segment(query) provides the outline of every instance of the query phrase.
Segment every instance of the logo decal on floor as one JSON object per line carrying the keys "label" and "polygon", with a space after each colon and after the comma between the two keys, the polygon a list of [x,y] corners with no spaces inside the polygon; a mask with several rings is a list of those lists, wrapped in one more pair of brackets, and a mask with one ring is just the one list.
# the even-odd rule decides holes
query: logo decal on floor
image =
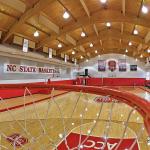
{"label": "logo decal on floor", "polygon": [[[110,97],[108,96],[104,96],[102,97],[96,97],[94,100],[95,102],[100,103],[102,102],[107,103],[112,102],[114,100]],[[115,104],[116,103],[119,101],[115,100]]]}
{"label": "logo decal on floor", "polygon": [[[80,149],[85,150],[115,150],[115,149],[120,141],[122,139],[116,138],[108,138],[106,144],[105,143],[105,139],[101,137],[89,136],[89,137],[86,135],[82,135],[80,144],[82,143],[80,146]],[[73,150],[78,150],[78,148],[77,148],[79,144],[80,134],[75,133],[71,133],[67,136],[66,140],[67,140],[68,147],[71,149],[76,148]],[[138,143],[137,144],[137,140],[135,144],[134,144],[134,143],[136,139],[134,138],[132,138],[128,139],[123,139],[123,140],[118,148],[118,150],[123,150],[128,149],[132,146],[132,150],[139,150]],[[66,146],[64,139],[58,146],[57,149],[60,150],[68,150]],[[84,140],[87,138],[87,140],[85,141]],[[81,142],[85,142],[84,143],[83,143]],[[135,145],[131,145],[133,144]]]}
{"label": "logo decal on floor", "polygon": [[17,147],[21,147],[21,146],[26,144],[27,142],[28,144],[28,139],[24,137],[17,133],[15,133],[11,135],[6,138],[7,141],[11,143],[11,144],[16,146]]}

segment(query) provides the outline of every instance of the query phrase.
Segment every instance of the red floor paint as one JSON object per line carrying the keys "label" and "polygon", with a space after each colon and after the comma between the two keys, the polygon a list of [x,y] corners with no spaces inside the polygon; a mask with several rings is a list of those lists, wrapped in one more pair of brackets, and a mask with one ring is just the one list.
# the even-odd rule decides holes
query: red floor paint
{"label": "red floor paint", "polygon": [[[101,150],[103,148],[105,141],[105,139],[100,137],[90,136],[89,136],[87,140],[83,143],[83,147],[82,150]],[[70,133],[66,139],[67,141],[67,143],[70,149],[74,148],[76,149],[73,150],[78,150],[78,149],[74,147],[77,147],[79,143],[80,134],[74,133]],[[119,138],[109,138],[106,145],[105,144],[104,150],[115,150],[116,147],[120,140]],[[117,150],[124,150],[129,149],[131,145],[132,145],[135,140],[136,139],[132,138],[130,139],[123,139],[122,143],[120,145]],[[58,150],[68,150],[65,144],[65,141],[63,141],[57,146]],[[139,148],[137,142],[136,142],[132,150],[139,150]],[[87,136],[88,135],[82,135],[81,138],[81,144]]]}

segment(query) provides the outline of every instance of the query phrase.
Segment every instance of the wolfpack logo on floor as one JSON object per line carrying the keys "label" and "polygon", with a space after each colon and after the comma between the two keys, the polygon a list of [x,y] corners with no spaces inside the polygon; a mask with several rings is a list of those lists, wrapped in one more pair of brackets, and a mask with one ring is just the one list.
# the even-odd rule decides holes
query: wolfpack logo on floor
{"label": "wolfpack logo on floor", "polygon": [[[105,146],[105,139],[100,137],[90,136],[89,136],[87,140],[82,144],[82,150],[103,150],[101,149],[106,150],[115,150],[116,147],[120,140],[119,138],[109,138],[108,137],[107,142]],[[78,150],[79,149],[74,147],[78,147],[79,144],[80,134],[74,133],[70,133],[66,139],[67,141],[67,143],[70,149],[75,148],[74,150]],[[118,148],[118,150],[125,150],[130,148],[134,142],[136,140],[133,138],[129,139],[123,139],[123,140]],[[57,149],[60,150],[68,150],[65,144],[65,143],[64,139],[58,146]],[[136,143],[132,149],[133,150],[139,150],[139,148],[137,142]],[[87,135],[82,135],[81,138],[81,144],[87,137]]]}
{"label": "wolfpack logo on floor", "polygon": [[106,96],[102,97],[97,97],[93,100],[98,103],[103,102],[107,102],[105,103],[109,102],[112,102],[112,98],[109,97],[109,96]]}
{"label": "wolfpack logo on floor", "polygon": [[11,144],[16,146],[17,147],[21,147],[21,146],[26,144],[27,142],[28,144],[28,139],[24,137],[17,133],[16,133],[14,134],[13,134],[9,136],[6,138],[8,142],[12,143]]}

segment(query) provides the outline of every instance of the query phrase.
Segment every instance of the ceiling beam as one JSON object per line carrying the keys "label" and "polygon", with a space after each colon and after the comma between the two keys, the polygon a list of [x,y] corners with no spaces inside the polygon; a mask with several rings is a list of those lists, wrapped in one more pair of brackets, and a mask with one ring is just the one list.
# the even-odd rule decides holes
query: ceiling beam
{"label": "ceiling beam", "polygon": [[[85,57],[82,59],[78,58],[78,63],[80,63],[86,61],[87,58],[91,58],[90,59],[98,56],[99,55],[109,54],[110,52],[108,50],[108,48],[106,52],[102,52],[101,54],[101,52],[97,54],[93,54],[95,53],[91,54],[91,56],[89,57]],[[132,54],[133,53],[128,53],[127,56],[133,57]],[[124,53],[118,52],[116,53],[118,54],[122,54]]]}
{"label": "ceiling beam", "polygon": [[[108,29],[101,31],[98,36],[97,38],[95,35],[91,35],[86,38],[84,38],[77,42],[76,46],[79,46],[89,42],[90,41],[99,39],[100,40],[108,39],[108,37],[112,38],[113,37],[115,39],[122,39],[126,41],[132,41],[139,44],[142,43],[144,45],[150,46],[150,43],[145,43],[145,41],[143,40],[144,39],[138,36],[135,36],[127,32],[125,32],[122,34],[121,35],[120,31],[113,29]],[[74,48],[74,46],[69,46],[65,47],[60,50],[58,50],[58,54],[63,53],[67,53],[69,50]]]}
{"label": "ceiling beam", "polygon": [[124,24],[122,22],[121,24],[121,34],[123,34],[124,28]]}
{"label": "ceiling beam", "polygon": [[148,43],[150,40],[150,31],[146,34],[145,39],[145,43]]}
{"label": "ceiling beam", "polygon": [[39,45],[40,46],[42,46],[46,44],[48,45],[49,41],[57,39],[58,36],[64,35],[69,32],[74,31],[76,29],[80,28],[81,26],[85,26],[98,23],[103,23],[108,21],[109,19],[109,22],[125,22],[133,24],[140,25],[144,27],[150,28],[150,21],[146,19],[140,18],[134,15],[126,13],[126,15],[125,16],[117,10],[101,10],[91,15],[90,20],[88,17],[84,17],[78,18],[78,20],[79,21],[70,23],[70,25],[63,27],[60,31],[60,35],[52,35],[49,37],[47,37],[40,42]]}
{"label": "ceiling beam", "polygon": [[89,18],[90,18],[90,13],[86,5],[84,0],[80,0],[80,2],[86,13]]}
{"label": "ceiling beam", "polygon": [[34,7],[32,7],[25,12],[20,18],[18,22],[18,19],[10,28],[8,32],[3,39],[2,42],[6,42],[7,40],[13,33],[17,31],[17,29],[21,27],[27,20],[41,11],[46,7],[51,4],[54,0],[46,0],[42,1],[44,0],[39,0],[37,4],[34,5]]}
{"label": "ceiling beam", "polygon": [[[97,56],[99,53],[103,53],[103,52],[115,50],[116,51],[117,50],[119,52],[125,53],[125,49],[127,48],[129,52],[137,51],[137,49],[133,47],[130,47],[124,44],[121,45],[108,47],[109,46],[103,46],[101,47],[97,45],[95,48],[88,48],[84,50],[87,52],[85,53],[86,52],[82,53],[84,52],[79,52],[74,55],[74,57],[80,57],[82,54],[82,56],[86,56],[86,53],[91,53],[95,53],[95,49],[97,49],[97,53],[98,51]],[[104,51],[102,50],[105,49]]]}
{"label": "ceiling beam", "polygon": [[93,24],[93,27],[95,32],[97,36],[99,35],[98,30],[95,24]]}
{"label": "ceiling beam", "polygon": [[26,8],[25,2],[24,4],[22,1],[18,0],[0,0],[0,3],[5,5],[18,11],[24,13]]}
{"label": "ceiling beam", "polygon": [[56,33],[57,34],[61,33],[60,32],[59,26],[58,26],[50,20],[50,19],[45,13],[41,12],[39,18],[39,22],[42,24],[46,27],[50,29]]}
{"label": "ceiling beam", "polygon": [[126,9],[126,0],[122,0],[122,12],[125,17]]}
{"label": "ceiling beam", "polygon": [[76,40],[73,38],[68,34],[66,34],[66,40],[72,44],[74,46],[76,46]]}

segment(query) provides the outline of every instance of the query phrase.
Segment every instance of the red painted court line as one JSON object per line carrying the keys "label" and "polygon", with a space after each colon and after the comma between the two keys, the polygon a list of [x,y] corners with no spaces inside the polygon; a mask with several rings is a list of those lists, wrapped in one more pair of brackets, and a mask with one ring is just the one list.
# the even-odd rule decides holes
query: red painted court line
{"label": "red painted court line", "polygon": [[150,93],[150,91],[144,88],[140,87],[139,88],[141,89],[149,93]]}
{"label": "red painted court line", "polygon": [[[24,104],[20,104],[22,105],[19,105],[7,108],[1,109],[0,112],[4,112],[9,110],[13,110],[19,108],[24,107]],[[25,104],[25,106],[28,106],[33,104],[36,103],[44,101],[52,97],[50,96],[49,97],[38,100],[34,102],[30,102]],[[56,97],[64,94],[69,93],[68,91],[54,96],[53,97]]]}

